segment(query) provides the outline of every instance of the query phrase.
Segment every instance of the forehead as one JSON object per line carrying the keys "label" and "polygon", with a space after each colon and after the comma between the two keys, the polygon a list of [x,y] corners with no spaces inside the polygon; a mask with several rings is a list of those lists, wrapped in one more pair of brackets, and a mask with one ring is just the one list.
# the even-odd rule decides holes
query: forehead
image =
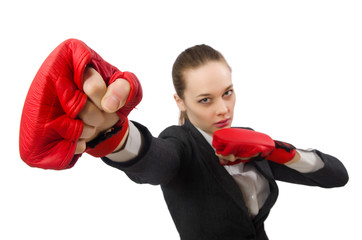
{"label": "forehead", "polygon": [[202,94],[216,94],[223,91],[232,84],[231,73],[229,68],[226,63],[218,61],[211,61],[200,67],[193,69],[186,70],[184,74],[186,83],[185,93],[189,92],[188,93],[196,96]]}

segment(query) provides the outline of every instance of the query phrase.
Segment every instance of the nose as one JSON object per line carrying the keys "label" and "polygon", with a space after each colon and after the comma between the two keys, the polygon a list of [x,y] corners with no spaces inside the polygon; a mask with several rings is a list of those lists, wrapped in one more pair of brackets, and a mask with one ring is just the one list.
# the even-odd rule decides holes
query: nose
{"label": "nose", "polygon": [[216,107],[216,114],[220,116],[227,114],[229,110],[227,103],[222,99],[223,100],[219,100]]}

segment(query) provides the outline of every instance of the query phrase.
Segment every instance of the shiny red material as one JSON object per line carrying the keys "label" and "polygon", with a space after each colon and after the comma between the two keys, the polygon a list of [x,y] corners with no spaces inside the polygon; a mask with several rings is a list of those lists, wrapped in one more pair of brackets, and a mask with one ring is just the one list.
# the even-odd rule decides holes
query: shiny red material
{"label": "shiny red material", "polygon": [[[127,121],[127,117],[130,111],[141,101],[142,95],[142,88],[137,78],[133,73],[127,72],[122,72],[104,60],[94,51],[83,42],[76,39],[70,39],[65,41],[52,51],[46,59],[38,71],[29,89],[24,105],[21,119],[19,140],[20,156],[29,166],[57,170],[71,168],[76,162],[81,155],[75,155],[76,146],[77,142],[81,135],[83,128],[83,122],[77,117],[83,108],[87,100],[87,96],[83,91],[83,75],[86,67],[92,67],[100,73],[104,80],[107,86],[117,79],[121,78],[125,79],[130,83],[131,89],[126,105],[117,112],[120,120],[116,125],[121,126]],[[109,153],[117,147],[119,143],[120,136],[116,134],[106,140],[109,147],[106,152],[104,149],[95,147],[92,151],[97,156],[103,156]]]}
{"label": "shiny red material", "polygon": [[278,141],[274,141],[272,138],[265,134],[248,129],[234,128],[226,128],[215,131],[213,135],[213,140],[212,144],[216,151],[216,153],[226,157],[227,156],[233,154],[237,158],[250,158],[246,160],[241,160],[239,159],[234,162],[227,163],[226,165],[231,165],[243,162],[247,162],[256,159],[265,159],[276,162],[280,164],[284,164],[292,160],[295,155],[296,151],[295,147],[290,144]]}

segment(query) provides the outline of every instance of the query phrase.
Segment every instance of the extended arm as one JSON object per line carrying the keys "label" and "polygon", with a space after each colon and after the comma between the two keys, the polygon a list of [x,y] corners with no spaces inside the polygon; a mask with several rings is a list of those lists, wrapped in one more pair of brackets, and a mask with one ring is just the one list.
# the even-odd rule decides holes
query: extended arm
{"label": "extended arm", "polygon": [[[153,137],[147,128],[135,122],[127,121],[129,122],[127,132],[119,143],[116,149],[102,158],[105,163],[111,166],[123,171],[134,181],[138,183],[163,184],[168,182],[177,171],[184,151],[180,148],[181,144],[175,139],[171,138],[165,139]],[[97,129],[90,132],[94,134],[87,138],[81,138],[78,142],[79,148],[83,152],[82,146],[84,146],[101,132],[112,127],[113,121],[112,122],[114,112],[119,110],[127,99],[129,87],[126,81],[121,79],[104,88],[103,81],[96,71],[89,69],[90,73],[89,77],[85,79],[84,84],[85,91],[88,97],[87,103],[92,106],[89,110],[85,110],[80,114],[80,118],[86,123],[91,122],[95,122],[99,125],[94,124],[84,129]],[[103,121],[95,121],[98,118]]]}
{"label": "extended arm", "polygon": [[271,167],[275,179],[294,183],[319,186],[324,187],[333,187],[342,186],[346,184],[348,180],[348,174],[342,163],[335,157],[316,151],[309,151],[297,150],[293,145],[283,142],[273,140],[267,135],[250,130],[244,129],[222,129],[214,133],[213,144],[217,153],[223,156],[233,156],[234,164],[238,156],[243,161],[247,161],[265,159]]}

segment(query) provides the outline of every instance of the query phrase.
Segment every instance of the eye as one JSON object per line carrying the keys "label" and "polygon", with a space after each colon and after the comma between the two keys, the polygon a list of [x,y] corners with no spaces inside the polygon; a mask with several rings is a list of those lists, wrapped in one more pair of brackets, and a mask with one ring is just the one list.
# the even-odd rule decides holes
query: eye
{"label": "eye", "polygon": [[210,102],[212,100],[209,98],[204,98],[200,100],[199,99],[199,103],[205,104]]}
{"label": "eye", "polygon": [[224,96],[228,96],[232,95],[233,91],[232,89],[227,91],[224,93]]}

